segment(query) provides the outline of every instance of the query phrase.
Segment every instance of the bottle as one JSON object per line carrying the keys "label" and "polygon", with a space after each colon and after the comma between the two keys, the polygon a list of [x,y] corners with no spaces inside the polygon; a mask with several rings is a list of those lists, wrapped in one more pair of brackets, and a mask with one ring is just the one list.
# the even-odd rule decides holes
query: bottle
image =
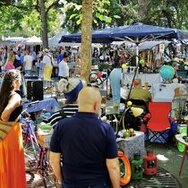
{"label": "bottle", "polygon": [[143,177],[143,168],[142,170],[143,163],[143,159],[141,159],[141,157],[139,153],[135,153],[132,161],[131,162],[132,178],[132,180],[141,180]]}
{"label": "bottle", "polygon": [[144,169],[144,174],[148,176],[151,176],[156,174],[157,172],[158,167],[157,162],[157,158],[156,156],[152,151],[148,150],[146,156],[144,156],[144,167],[143,165]]}

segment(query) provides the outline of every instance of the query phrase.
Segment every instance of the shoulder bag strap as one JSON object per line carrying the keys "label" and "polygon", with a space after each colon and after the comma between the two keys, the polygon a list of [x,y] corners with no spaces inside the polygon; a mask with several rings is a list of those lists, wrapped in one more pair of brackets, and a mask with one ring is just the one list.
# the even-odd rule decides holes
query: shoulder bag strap
{"label": "shoulder bag strap", "polygon": [[52,57],[48,55],[46,55],[50,58],[51,62],[52,67],[53,66]]}

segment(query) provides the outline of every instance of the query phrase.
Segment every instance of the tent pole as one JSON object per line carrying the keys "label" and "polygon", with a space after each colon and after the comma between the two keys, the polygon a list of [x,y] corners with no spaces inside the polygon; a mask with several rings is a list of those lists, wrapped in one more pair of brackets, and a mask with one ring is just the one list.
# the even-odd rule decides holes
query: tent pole
{"label": "tent pole", "polygon": [[[140,42],[139,41],[138,36],[136,39],[135,45],[136,43],[136,71],[135,69],[136,73],[136,76],[134,77],[138,77],[138,69],[139,65],[138,67],[139,61],[139,47],[138,47]],[[134,82],[134,79],[133,80]]]}

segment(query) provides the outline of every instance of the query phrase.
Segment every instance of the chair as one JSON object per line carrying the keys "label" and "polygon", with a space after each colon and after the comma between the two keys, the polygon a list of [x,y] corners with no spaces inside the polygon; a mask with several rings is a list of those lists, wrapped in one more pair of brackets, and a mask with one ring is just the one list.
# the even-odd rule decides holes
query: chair
{"label": "chair", "polygon": [[148,134],[148,138],[150,142],[152,142],[165,143],[169,141],[171,134],[171,125],[169,119],[169,114],[171,110],[171,103],[169,102],[150,102],[149,105],[149,110],[151,114],[151,118],[148,122],[147,126]]}

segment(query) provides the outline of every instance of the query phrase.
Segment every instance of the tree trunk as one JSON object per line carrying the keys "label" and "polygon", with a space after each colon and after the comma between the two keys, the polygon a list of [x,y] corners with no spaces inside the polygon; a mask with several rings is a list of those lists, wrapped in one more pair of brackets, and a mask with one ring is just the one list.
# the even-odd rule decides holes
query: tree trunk
{"label": "tree trunk", "polygon": [[83,0],[82,3],[82,13],[83,17],[82,21],[81,30],[82,34],[81,39],[81,65],[82,63],[81,78],[85,80],[88,82],[89,74],[90,74],[91,62],[91,43],[92,37],[91,39],[92,25],[92,4],[93,0]]}
{"label": "tree trunk", "polygon": [[144,20],[146,18],[148,11],[148,6],[150,2],[150,0],[138,0],[139,9],[138,12],[138,17],[140,21]]}
{"label": "tree trunk", "polygon": [[43,48],[48,48],[48,30],[47,17],[47,13],[45,5],[45,0],[39,0],[39,2],[40,16],[42,25],[41,32],[41,36],[43,44]]}

